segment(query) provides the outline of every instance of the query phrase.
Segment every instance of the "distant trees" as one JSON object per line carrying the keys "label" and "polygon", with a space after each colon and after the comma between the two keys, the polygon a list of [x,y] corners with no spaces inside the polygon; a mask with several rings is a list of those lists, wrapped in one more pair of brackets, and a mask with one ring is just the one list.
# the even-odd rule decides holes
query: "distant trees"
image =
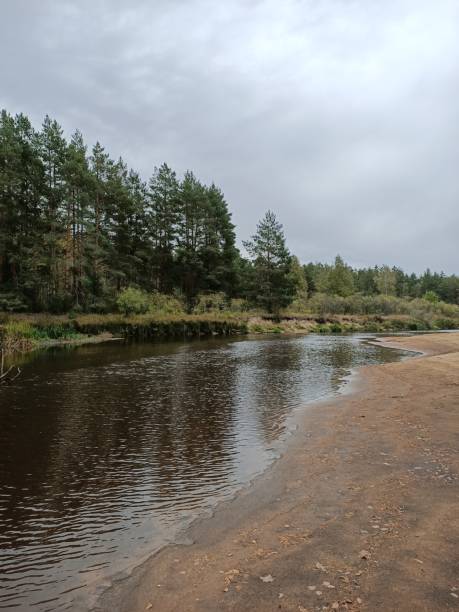
{"label": "distant trees", "polygon": [[327,266],[322,269],[318,276],[316,284],[319,291],[343,297],[346,297],[354,293],[354,276],[353,271],[343,260],[341,256],[337,255],[333,266]]}
{"label": "distant trees", "polygon": [[153,293],[159,301],[164,294],[179,296],[190,312],[203,294],[215,293],[226,298],[241,297],[276,315],[295,298],[295,307],[305,307],[309,298],[318,292],[345,298],[353,294],[393,296],[459,303],[459,277],[427,270],[420,276],[387,266],[353,269],[338,255],[333,264],[311,263],[303,265],[288,251],[282,226],[270,210],[259,223],[255,235],[245,243],[249,258],[241,257],[237,248],[235,230],[224,194],[215,184],[204,185],[190,170],[181,178],[165,163],[153,169],[152,175],[146,182],[121,159],[112,160],[99,142],[89,150],[78,130],[67,141],[59,124],[47,116],[39,130],[35,130],[27,117],[21,114],[14,116],[3,110],[0,115],[0,310],[65,312],[69,311],[106,312],[114,308],[142,310],[144,306],[136,290]]}
{"label": "distant trees", "polygon": [[291,273],[292,258],[286,246],[282,225],[278,222],[274,213],[269,210],[257,226],[257,231],[249,241],[243,243],[252,260],[254,273],[252,279],[252,296],[255,302],[270,313],[278,314],[280,309],[291,303],[295,294],[295,283]]}
{"label": "distant trees", "polygon": [[376,269],[374,275],[375,283],[379,293],[383,295],[395,295],[396,291],[397,275],[395,270],[386,265]]}
{"label": "distant trees", "polygon": [[422,298],[430,292],[434,292],[440,300],[451,303],[459,304],[459,278],[455,275],[447,276],[443,274],[433,273],[429,270],[419,276],[404,273],[400,268],[385,266],[371,268],[351,269],[338,255],[333,266],[321,263],[309,263],[303,266],[303,271],[308,283],[309,296],[316,291],[332,295],[337,295],[343,297],[356,293],[369,296],[376,295],[389,295],[407,298]]}
{"label": "distant trees", "polygon": [[300,299],[307,299],[308,295],[308,281],[304,269],[299,260],[297,256],[292,256],[290,266],[290,277],[295,289],[296,297]]}

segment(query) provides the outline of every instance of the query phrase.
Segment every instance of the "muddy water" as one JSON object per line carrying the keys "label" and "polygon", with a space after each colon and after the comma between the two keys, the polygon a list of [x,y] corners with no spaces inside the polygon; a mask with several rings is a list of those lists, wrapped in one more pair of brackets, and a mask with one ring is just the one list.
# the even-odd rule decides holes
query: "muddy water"
{"label": "muddy water", "polygon": [[400,359],[400,353],[360,342],[356,337],[309,336],[300,337],[128,345],[113,343],[46,352],[35,356],[23,366],[23,374],[11,387],[0,388],[0,609],[39,611],[88,608],[92,598],[114,573],[131,568],[162,544],[172,541],[189,521],[234,494],[236,490],[266,468],[280,450],[296,416],[307,402],[338,392],[344,378],[357,366]]}

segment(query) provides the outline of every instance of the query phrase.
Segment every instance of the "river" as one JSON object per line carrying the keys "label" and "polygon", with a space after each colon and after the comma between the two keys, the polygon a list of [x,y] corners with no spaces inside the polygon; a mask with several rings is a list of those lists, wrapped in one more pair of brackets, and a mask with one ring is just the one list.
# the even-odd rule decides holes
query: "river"
{"label": "river", "polygon": [[127,344],[114,342],[36,353],[24,363],[22,375],[11,385],[0,388],[0,609],[42,611],[88,609],[115,573],[128,571],[158,548],[183,536],[189,523],[231,496],[267,467],[283,449],[298,417],[310,402],[337,394],[354,367],[400,360],[402,353],[363,342],[356,336],[307,336],[302,336]]}

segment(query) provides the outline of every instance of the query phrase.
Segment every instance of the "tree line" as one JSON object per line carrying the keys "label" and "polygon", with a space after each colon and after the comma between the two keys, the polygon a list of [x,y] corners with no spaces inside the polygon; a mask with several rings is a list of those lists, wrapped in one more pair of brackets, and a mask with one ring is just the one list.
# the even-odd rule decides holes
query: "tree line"
{"label": "tree line", "polygon": [[304,266],[304,272],[307,280],[309,292],[319,292],[346,297],[356,294],[371,296],[378,295],[386,295],[404,298],[425,298],[431,301],[441,300],[450,303],[459,304],[459,277],[455,275],[449,275],[433,272],[429,269],[419,276],[413,273],[408,274],[398,267],[378,266],[358,269],[354,269],[345,263],[341,257],[337,256],[333,265],[318,263],[310,263]]}
{"label": "tree line", "polygon": [[60,125],[47,116],[38,131],[24,114],[13,116],[3,109],[0,116],[0,310],[109,312],[115,307],[117,296],[128,288],[180,296],[190,312],[201,294],[221,292],[229,298],[240,297],[270,312],[277,312],[298,297],[306,299],[315,292],[346,296],[356,293],[367,295],[379,294],[438,299],[454,303],[459,301],[459,277],[427,272],[420,276],[405,274],[401,269],[384,267],[354,270],[338,256],[333,265],[310,263],[304,266],[288,251],[282,227],[270,210],[259,224],[253,237],[243,244],[249,257],[242,257],[236,246],[236,235],[228,205],[220,188],[214,184],[205,185],[189,170],[181,178],[165,163],[155,168],[147,182],[121,159],[113,160],[98,142],[89,151],[79,130],[67,140]]}
{"label": "tree line", "polygon": [[236,289],[236,272],[238,252],[235,246],[235,233],[228,207],[221,190],[214,184],[207,186],[201,183],[192,172],[186,172],[182,180],[165,164],[155,170],[147,183],[136,172],[128,168],[122,159],[112,160],[98,142],[89,153],[81,135],[77,130],[67,142],[58,123],[46,117],[40,131],[36,131],[24,115],[11,116],[4,110],[0,118],[0,288],[14,292],[32,309],[62,312],[74,308],[91,311],[106,310],[118,291],[130,285],[166,293],[179,290],[190,306],[201,291],[222,291],[231,296]]}

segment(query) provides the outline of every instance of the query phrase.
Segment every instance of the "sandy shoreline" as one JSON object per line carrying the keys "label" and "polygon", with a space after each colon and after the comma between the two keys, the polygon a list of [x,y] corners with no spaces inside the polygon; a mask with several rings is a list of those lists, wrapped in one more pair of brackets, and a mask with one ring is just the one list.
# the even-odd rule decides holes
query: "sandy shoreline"
{"label": "sandy shoreline", "polygon": [[389,338],[386,345],[423,352],[421,356],[402,362],[360,369],[355,391],[307,412],[285,455],[269,471],[229,503],[218,509],[213,517],[196,523],[189,534],[193,545],[167,547],[138,568],[129,578],[118,582],[102,597],[98,609],[125,612],[149,610],[164,612],[181,611],[252,610],[267,612],[274,610],[298,611],[327,610],[437,611],[459,609],[459,333]]}

